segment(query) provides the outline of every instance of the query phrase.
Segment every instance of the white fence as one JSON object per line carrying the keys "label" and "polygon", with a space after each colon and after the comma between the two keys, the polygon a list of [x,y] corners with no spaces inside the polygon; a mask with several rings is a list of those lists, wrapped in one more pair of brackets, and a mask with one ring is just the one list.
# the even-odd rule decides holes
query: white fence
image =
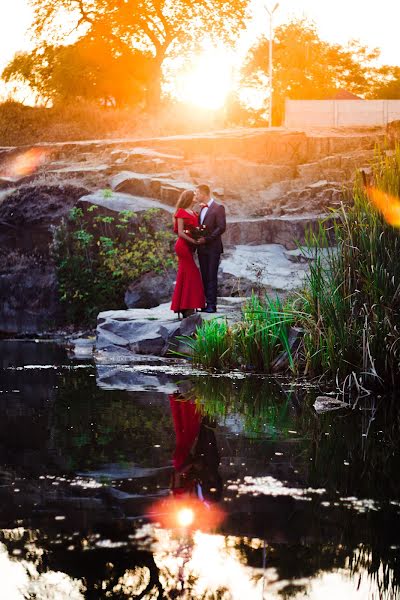
{"label": "white fence", "polygon": [[400,119],[400,100],[286,100],[285,107],[285,127],[291,128],[310,127],[327,127],[332,128],[345,127],[383,126],[391,121]]}

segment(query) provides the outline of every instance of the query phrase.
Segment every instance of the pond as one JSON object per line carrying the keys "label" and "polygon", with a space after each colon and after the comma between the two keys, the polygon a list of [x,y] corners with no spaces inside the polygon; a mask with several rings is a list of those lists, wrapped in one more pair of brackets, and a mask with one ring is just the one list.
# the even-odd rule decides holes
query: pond
{"label": "pond", "polygon": [[397,397],[367,396],[355,406],[317,415],[312,403],[323,390],[298,382],[232,373],[229,377],[192,371],[184,364],[97,365],[69,358],[65,349],[52,341],[0,341],[0,555],[1,599],[69,599],[178,598],[193,599],[400,598],[400,515],[399,450],[400,416]]}

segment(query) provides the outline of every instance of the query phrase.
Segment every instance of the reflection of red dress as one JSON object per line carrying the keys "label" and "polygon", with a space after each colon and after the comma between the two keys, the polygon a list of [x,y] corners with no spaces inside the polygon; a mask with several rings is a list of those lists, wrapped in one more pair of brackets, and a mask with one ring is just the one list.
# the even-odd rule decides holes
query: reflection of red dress
{"label": "reflection of red dress", "polygon": [[[193,251],[194,247],[184,239],[179,237],[175,245],[175,250],[178,257],[178,269],[176,283],[172,299],[171,310],[178,312],[187,309],[205,308],[205,298],[203,285],[201,275],[193,257]],[[177,218],[183,218],[185,227],[192,226],[197,227],[199,224],[198,216],[191,214],[184,209],[178,209],[176,214],[174,231],[177,233]]]}
{"label": "reflection of red dress", "polygon": [[186,401],[178,394],[170,394],[169,397],[175,432],[176,438],[176,445],[173,460],[174,469],[180,470],[184,466],[185,462],[188,458],[194,444],[199,433],[201,421],[201,416],[194,402]]}

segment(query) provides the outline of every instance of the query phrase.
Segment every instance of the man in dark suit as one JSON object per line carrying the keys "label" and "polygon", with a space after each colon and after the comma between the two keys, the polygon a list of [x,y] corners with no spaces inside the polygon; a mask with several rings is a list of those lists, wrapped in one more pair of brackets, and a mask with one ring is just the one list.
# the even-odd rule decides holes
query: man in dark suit
{"label": "man in dark suit", "polygon": [[199,185],[196,189],[195,196],[198,203],[202,206],[200,214],[200,224],[205,225],[207,234],[204,242],[197,247],[199,262],[204,288],[206,299],[206,305],[205,312],[210,313],[215,313],[217,304],[217,277],[221,254],[223,253],[223,248],[221,236],[225,231],[226,227],[226,223],[225,208],[219,204],[212,198],[209,186],[205,185]]}

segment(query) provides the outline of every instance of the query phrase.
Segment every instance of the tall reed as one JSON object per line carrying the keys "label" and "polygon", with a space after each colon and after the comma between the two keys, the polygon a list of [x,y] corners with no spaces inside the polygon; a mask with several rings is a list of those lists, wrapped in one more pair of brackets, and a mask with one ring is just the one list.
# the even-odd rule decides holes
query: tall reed
{"label": "tall reed", "polygon": [[282,352],[287,352],[290,366],[294,369],[294,365],[289,340],[289,331],[295,317],[288,304],[282,304],[279,298],[273,299],[268,297],[261,299],[253,293],[242,308],[242,320],[230,326],[225,319],[214,319],[204,322],[197,332],[194,338],[185,338],[185,342],[190,347],[193,363],[210,368],[242,368],[246,370],[261,372],[271,372],[274,361]]}
{"label": "tall reed", "polygon": [[378,149],[372,167],[371,186],[366,187],[360,174],[356,178],[351,206],[341,208],[337,222],[334,226],[337,248],[329,248],[326,232],[322,225],[316,234],[310,234],[308,245],[314,248],[314,260],[304,289],[301,295],[302,307],[298,314],[305,329],[304,348],[306,371],[315,374],[326,373],[344,380],[353,373],[360,383],[383,380],[394,384],[400,377],[400,233],[397,227],[389,224],[381,213],[372,204],[371,199],[376,190],[390,194],[387,201],[393,203],[399,202],[400,190],[400,146],[393,153],[389,154],[383,149]]}

